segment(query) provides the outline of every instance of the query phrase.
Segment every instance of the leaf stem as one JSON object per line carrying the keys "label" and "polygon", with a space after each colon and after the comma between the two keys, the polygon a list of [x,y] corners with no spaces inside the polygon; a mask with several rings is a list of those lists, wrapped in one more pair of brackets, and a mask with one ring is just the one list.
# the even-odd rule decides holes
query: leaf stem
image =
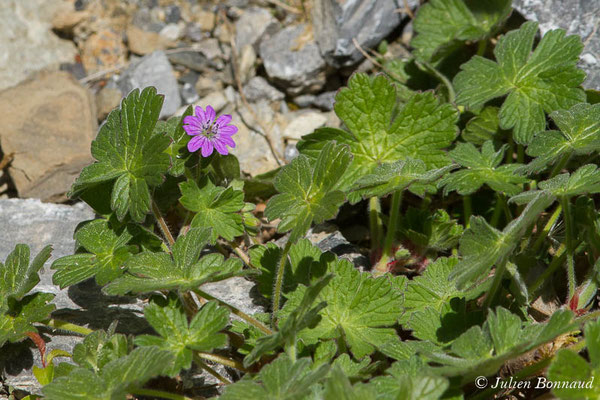
{"label": "leaf stem", "polygon": [[129,390],[129,393],[134,395],[145,396],[156,397],[171,400],[193,400],[192,398],[182,395],[175,394],[155,389],[134,388]]}
{"label": "leaf stem", "polygon": [[552,228],[555,224],[558,218],[562,212],[562,206],[559,204],[547,222],[539,236],[537,238],[532,247],[533,254],[537,253],[542,245],[545,239]]}
{"label": "leaf stem", "polygon": [[560,160],[554,167],[552,170],[549,178],[551,178],[555,176],[565,167],[569,160],[572,154],[568,153],[564,155],[563,156]]}
{"label": "leaf stem", "polygon": [[152,201],[152,211],[158,224],[160,229],[167,241],[169,246],[167,247],[171,248],[175,242],[175,241],[156,203],[153,199]]}
{"label": "leaf stem", "polygon": [[237,369],[243,372],[249,372],[249,370],[244,367],[241,362],[224,357],[215,354],[209,353],[200,352],[196,352],[197,356],[202,359],[207,360],[214,362],[233,368]]}
{"label": "leaf stem", "polygon": [[524,162],[525,156],[524,151],[524,147],[522,144],[518,144],[517,147],[517,162],[521,164],[525,163]]}
{"label": "leaf stem", "polygon": [[429,71],[443,83],[446,87],[448,91],[448,100],[451,104],[455,102],[456,95],[452,84],[449,79],[435,68],[434,66],[427,62],[416,61],[416,65],[420,66]]}
{"label": "leaf stem", "polygon": [[68,331],[76,333],[83,335],[87,335],[93,332],[91,329],[78,325],[57,319],[50,319],[44,324],[52,328],[57,329]]}
{"label": "leaf stem", "polygon": [[478,42],[477,55],[483,57],[485,53],[487,48],[487,44],[488,40],[487,39],[483,39]]}
{"label": "leaf stem", "polygon": [[574,260],[573,231],[573,222],[571,212],[571,208],[570,199],[564,195],[560,200],[563,210],[566,232],[566,236],[565,241],[567,253],[567,266],[568,288],[568,301],[574,296],[576,287],[576,282]]}
{"label": "leaf stem", "polygon": [[497,192],[496,195],[497,199],[495,205],[494,211],[490,222],[493,227],[497,227],[499,222],[502,211],[507,207],[506,200],[504,194],[500,192]]}
{"label": "leaf stem", "polygon": [[371,251],[373,252],[380,247],[380,243],[383,237],[383,226],[380,215],[381,211],[381,206],[380,201],[378,197],[371,197],[369,200],[369,220],[370,224],[371,244]]}
{"label": "leaf stem", "polygon": [[497,266],[494,275],[492,283],[483,303],[483,309],[486,310],[490,307],[495,296],[500,286],[501,282],[506,270],[507,257],[503,257]]}
{"label": "leaf stem", "polygon": [[217,378],[220,381],[225,384],[231,384],[232,382],[219,373],[214,369],[206,364],[198,355],[199,354],[194,353],[193,358],[194,356],[194,362],[201,368],[205,370],[210,374]]}
{"label": "leaf stem", "polygon": [[277,323],[277,313],[280,307],[280,301],[284,277],[285,267],[287,262],[288,254],[292,244],[290,240],[288,240],[284,248],[280,258],[277,270],[275,284],[273,294],[273,306],[271,322],[271,327],[276,329]]}
{"label": "leaf stem", "polygon": [[267,335],[273,334],[273,331],[267,327],[262,323],[256,319],[240,310],[236,307],[225,302],[199,289],[192,290],[199,296],[208,300],[212,300],[217,301],[220,305],[225,307],[229,309],[233,314],[239,317],[254,326],[261,331]]}
{"label": "leaf stem", "polygon": [[373,271],[373,276],[376,277],[380,276],[388,272],[388,264],[393,255],[392,253],[394,242],[396,235],[396,231],[400,221],[400,211],[402,200],[402,191],[393,192],[390,209],[390,214],[381,257]]}
{"label": "leaf stem", "polygon": [[530,294],[533,296],[538,289],[545,283],[548,278],[557,268],[560,265],[564,262],[564,258],[566,250],[565,244],[563,242],[559,247],[554,256],[550,264],[546,269],[537,279],[531,286],[529,290]]}
{"label": "leaf stem", "polygon": [[233,241],[228,243],[229,244],[236,255],[249,267],[256,269],[256,267],[251,264],[250,257],[242,250],[240,248],[239,244]]}
{"label": "leaf stem", "polygon": [[472,203],[470,194],[465,196],[463,196],[463,215],[465,223],[465,228],[469,228],[470,222],[470,218],[472,214]]}

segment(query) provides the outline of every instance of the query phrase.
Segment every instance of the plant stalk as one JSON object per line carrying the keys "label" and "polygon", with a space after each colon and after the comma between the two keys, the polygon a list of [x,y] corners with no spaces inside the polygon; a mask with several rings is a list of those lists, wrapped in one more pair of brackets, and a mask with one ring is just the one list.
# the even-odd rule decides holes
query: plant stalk
{"label": "plant stalk", "polygon": [[565,244],[561,244],[558,249],[553,258],[550,264],[546,269],[531,286],[529,290],[530,294],[533,296],[538,289],[544,284],[549,277],[557,268],[560,265],[564,262],[564,258],[566,250]]}
{"label": "plant stalk", "polygon": [[373,271],[373,276],[376,277],[380,276],[388,272],[388,264],[393,255],[392,252],[397,228],[400,221],[400,209],[402,201],[402,191],[397,191],[393,193],[390,209],[390,214],[381,257]]}
{"label": "plant stalk", "polygon": [[241,362],[224,357],[215,354],[209,353],[200,352],[196,352],[197,356],[202,359],[214,362],[233,368],[237,369],[243,372],[249,372],[249,370],[244,367]]}
{"label": "plant stalk", "polygon": [[153,199],[152,202],[152,211],[154,215],[160,229],[164,236],[167,241],[169,249],[172,247],[175,241],[156,203]]}
{"label": "plant stalk", "polygon": [[508,258],[504,257],[497,266],[494,275],[493,279],[492,284],[485,298],[483,305],[483,309],[486,310],[490,307],[495,296],[501,284],[501,282],[506,270],[507,259]]}
{"label": "plant stalk", "polygon": [[154,397],[171,400],[193,400],[192,398],[182,395],[175,394],[155,389],[150,389],[136,388],[131,390],[130,388],[129,393],[140,396],[145,396]]}
{"label": "plant stalk", "polygon": [[573,221],[571,213],[571,208],[570,199],[567,197],[562,197],[560,201],[562,206],[565,223],[565,227],[566,235],[565,242],[567,254],[567,266],[568,288],[568,301],[574,296],[576,287],[576,282],[574,260]]}
{"label": "plant stalk", "polygon": [[272,330],[267,327],[261,322],[251,316],[247,314],[235,307],[205,292],[200,289],[194,289],[194,292],[199,296],[208,300],[212,300],[217,301],[219,305],[223,306],[227,308],[235,315],[239,317],[254,326],[261,331],[267,335],[273,334]]}
{"label": "plant stalk", "polygon": [[562,206],[559,204],[542,230],[533,245],[532,250],[533,254],[537,253],[542,245],[545,239],[552,228],[555,224],[558,218],[562,212]]}
{"label": "plant stalk", "polygon": [[277,323],[277,312],[279,312],[281,295],[284,277],[285,267],[287,262],[288,254],[292,244],[290,240],[288,240],[284,248],[280,258],[277,270],[275,284],[273,294],[273,306],[271,322],[271,327],[276,329]]}
{"label": "plant stalk", "polygon": [[467,195],[463,197],[463,214],[465,226],[466,229],[468,229],[470,224],[470,218],[472,214],[472,203],[470,195]]}
{"label": "plant stalk", "polygon": [[371,252],[377,251],[375,250],[380,247],[383,236],[383,226],[380,215],[381,211],[381,206],[380,201],[378,197],[371,197],[369,200],[369,220],[370,224],[371,244]]}
{"label": "plant stalk", "polygon": [[85,327],[57,319],[50,319],[44,324],[52,328],[57,329],[68,331],[76,333],[83,335],[88,335],[94,331]]}
{"label": "plant stalk", "polygon": [[231,384],[232,382],[219,373],[214,369],[203,362],[201,358],[195,353],[194,352],[193,359],[194,357],[194,362],[201,368],[207,371],[207,372],[215,377],[223,383],[226,384]]}

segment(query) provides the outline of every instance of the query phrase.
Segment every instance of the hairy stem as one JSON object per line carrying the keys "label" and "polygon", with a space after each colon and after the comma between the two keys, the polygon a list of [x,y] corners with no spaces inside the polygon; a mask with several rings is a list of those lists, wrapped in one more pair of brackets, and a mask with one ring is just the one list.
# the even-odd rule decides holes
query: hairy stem
{"label": "hairy stem", "polygon": [[280,258],[277,270],[275,284],[273,294],[273,308],[272,313],[271,324],[272,328],[276,328],[277,324],[277,313],[280,307],[280,301],[284,277],[285,268],[287,261],[289,251],[292,243],[288,240],[284,248]]}
{"label": "hairy stem", "polygon": [[559,266],[563,264],[565,256],[566,248],[565,244],[561,244],[554,256],[550,264],[546,269],[536,280],[529,289],[530,293],[533,297],[536,292],[546,281],[557,268]]}
{"label": "hairy stem", "polygon": [[170,249],[175,242],[175,241],[156,203],[153,199],[152,201],[152,211],[154,215],[160,229],[163,235],[167,241]]}
{"label": "hairy stem", "polygon": [[373,271],[373,276],[377,277],[385,274],[388,270],[388,264],[393,255],[393,247],[397,228],[400,221],[400,210],[402,199],[402,191],[397,191],[393,193],[390,209],[390,214],[383,248],[381,257]]}
{"label": "hairy stem", "polygon": [[566,237],[565,242],[567,254],[567,266],[568,288],[568,301],[574,296],[576,287],[576,282],[574,260],[573,221],[571,213],[571,205],[568,197],[562,197],[560,200],[562,205],[565,224]]}
{"label": "hairy stem", "polygon": [[447,88],[448,92],[448,99],[450,103],[454,103],[456,96],[455,91],[452,84],[449,79],[434,67],[434,66],[427,62],[421,62],[417,61],[416,64],[426,70],[430,72]]}
{"label": "hairy stem", "polygon": [[215,354],[209,353],[200,352],[196,352],[197,356],[202,359],[214,362],[233,368],[237,369],[244,372],[250,372],[240,362],[224,357]]}
{"label": "hairy stem", "polygon": [[463,197],[463,214],[465,226],[465,228],[469,228],[470,222],[470,218],[472,214],[472,205],[471,196],[467,195]]}
{"label": "hairy stem", "polygon": [[250,257],[241,249],[240,248],[239,244],[235,242],[229,242],[230,245],[234,253],[248,266],[256,269],[256,267],[252,265],[250,261]]}
{"label": "hairy stem", "polygon": [[533,254],[537,253],[542,245],[545,239],[552,228],[555,224],[558,218],[562,212],[562,206],[559,204],[542,230],[534,243],[532,249]]}
{"label": "hairy stem", "polygon": [[506,201],[505,197],[503,193],[497,192],[496,195],[497,199],[495,205],[494,211],[490,222],[493,227],[497,227],[499,222],[502,211],[507,207]]}
{"label": "hairy stem", "polygon": [[488,40],[487,39],[483,39],[478,42],[477,55],[483,57],[485,53],[487,48],[487,44]]}
{"label": "hairy stem", "polygon": [[199,354],[194,353],[193,358],[194,358],[194,362],[201,368],[207,371],[207,372],[215,377],[223,383],[226,384],[231,384],[232,382],[228,379],[223,376],[211,367],[206,364],[198,355]]}
{"label": "hairy stem", "polygon": [[380,215],[381,211],[381,206],[380,201],[378,197],[371,197],[369,200],[369,220],[370,224],[371,244],[371,251],[373,252],[380,247],[383,236],[383,226]]}
{"label": "hairy stem", "polygon": [[150,389],[136,388],[134,389],[130,389],[128,393],[140,396],[146,396],[159,398],[171,400],[193,400],[192,398],[182,395],[175,394],[155,389]]}
{"label": "hairy stem", "polygon": [[271,329],[270,329],[261,322],[251,316],[247,314],[235,307],[205,292],[200,289],[194,289],[194,292],[199,296],[208,300],[215,300],[218,304],[227,308],[235,315],[239,317],[254,326],[261,331],[267,335],[269,335],[273,333]]}
{"label": "hairy stem", "polygon": [[492,284],[485,298],[483,305],[483,309],[486,310],[490,307],[495,296],[499,288],[504,275],[506,270],[506,266],[507,260],[505,256],[500,262],[497,266],[494,275],[493,279]]}
{"label": "hairy stem", "polygon": [[568,153],[564,155],[563,156],[560,160],[554,167],[551,172],[550,177],[551,178],[555,176],[561,172],[562,170],[567,164],[571,156],[571,153]]}
{"label": "hairy stem", "polygon": [[51,319],[44,323],[51,328],[63,330],[76,333],[83,335],[88,335],[94,331],[85,327],[64,321],[57,319]]}

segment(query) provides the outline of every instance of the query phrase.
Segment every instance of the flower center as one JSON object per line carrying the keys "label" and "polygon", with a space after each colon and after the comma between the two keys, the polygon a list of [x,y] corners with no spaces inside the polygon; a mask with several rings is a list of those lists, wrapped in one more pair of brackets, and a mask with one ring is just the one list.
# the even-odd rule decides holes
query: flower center
{"label": "flower center", "polygon": [[219,131],[219,125],[220,124],[212,122],[214,123],[207,123],[203,124],[203,135],[208,138],[211,139],[218,135]]}

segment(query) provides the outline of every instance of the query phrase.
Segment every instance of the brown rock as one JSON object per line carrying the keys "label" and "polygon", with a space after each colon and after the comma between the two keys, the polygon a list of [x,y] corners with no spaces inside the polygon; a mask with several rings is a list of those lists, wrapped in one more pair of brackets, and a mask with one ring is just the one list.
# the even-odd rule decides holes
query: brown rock
{"label": "brown rock", "polygon": [[126,31],[129,49],[132,52],[139,55],[146,55],[158,50],[163,50],[169,47],[174,47],[174,44],[166,38],[155,32],[145,31],[131,24]]}
{"label": "brown rock", "polygon": [[89,36],[82,47],[82,62],[87,72],[92,73],[124,65],[126,61],[127,50],[122,41],[122,36],[109,29],[105,29]]}
{"label": "brown rock", "polygon": [[67,10],[63,12],[57,12],[54,16],[52,20],[52,26],[54,30],[65,33],[72,34],[74,27],[89,17],[89,13],[85,11]]}
{"label": "brown rock", "polygon": [[121,100],[123,96],[120,90],[115,88],[105,87],[96,94],[96,101],[97,115],[98,121],[103,121],[112,110],[119,106]]}
{"label": "brown rock", "polygon": [[212,31],[215,27],[215,19],[216,17],[214,13],[204,10],[200,10],[194,14],[194,19],[200,26],[203,31],[208,32]]}
{"label": "brown rock", "polygon": [[14,153],[14,158],[8,170],[20,197],[35,197],[47,201],[62,201],[73,182],[83,167],[91,162],[90,145],[97,128],[95,106],[91,94],[66,72],[45,72],[34,76],[15,87],[0,92],[0,109],[4,110],[0,116],[1,135],[0,145],[4,154]]}

